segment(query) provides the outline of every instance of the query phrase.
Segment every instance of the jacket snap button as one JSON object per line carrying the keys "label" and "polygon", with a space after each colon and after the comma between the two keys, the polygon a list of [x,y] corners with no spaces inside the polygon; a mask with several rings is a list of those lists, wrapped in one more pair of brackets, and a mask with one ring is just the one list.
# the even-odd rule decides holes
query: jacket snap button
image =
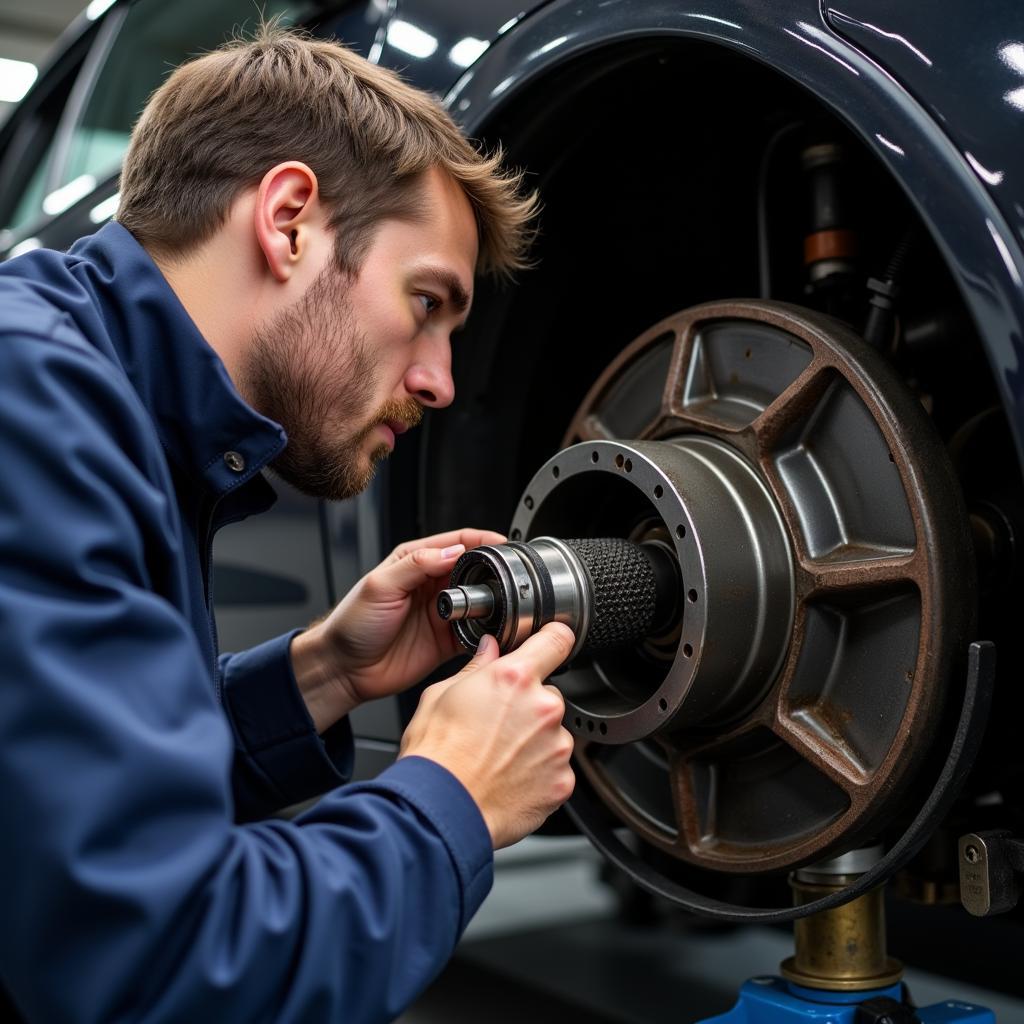
{"label": "jacket snap button", "polygon": [[235,451],[227,451],[223,457],[225,463],[229,469],[239,474],[245,470],[246,464],[244,457],[239,453]]}

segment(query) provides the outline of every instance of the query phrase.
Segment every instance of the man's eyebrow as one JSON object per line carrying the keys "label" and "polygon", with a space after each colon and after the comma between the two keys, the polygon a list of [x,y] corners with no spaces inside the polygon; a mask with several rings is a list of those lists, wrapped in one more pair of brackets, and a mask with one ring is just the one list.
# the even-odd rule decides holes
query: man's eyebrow
{"label": "man's eyebrow", "polygon": [[447,291],[448,295],[448,300],[457,313],[462,313],[469,309],[471,299],[469,293],[463,285],[459,277],[454,272],[442,267],[430,266],[419,267],[414,273],[414,277],[429,279]]}

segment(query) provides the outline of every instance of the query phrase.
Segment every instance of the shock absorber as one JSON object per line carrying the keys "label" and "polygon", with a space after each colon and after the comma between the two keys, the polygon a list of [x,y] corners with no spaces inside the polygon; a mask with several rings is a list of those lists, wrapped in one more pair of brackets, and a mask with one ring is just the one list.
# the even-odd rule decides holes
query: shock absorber
{"label": "shock absorber", "polygon": [[857,236],[853,228],[856,221],[850,208],[851,192],[848,186],[848,158],[842,146],[827,141],[806,147],[801,154],[801,164],[807,187],[808,199],[807,230],[804,241],[804,260],[807,277],[807,292],[818,296],[827,313],[849,319],[856,275]]}
{"label": "shock absorber", "polygon": [[458,640],[469,650],[475,650],[485,634],[495,635],[503,654],[515,649],[547,622],[560,621],[571,627],[577,639],[569,660],[580,653],[625,646],[667,631],[678,613],[681,586],[678,564],[668,547],[658,542],[636,543],[617,538],[560,539],[544,535],[529,541],[477,547],[465,553],[454,566],[449,587],[438,596],[439,616],[451,622]]}

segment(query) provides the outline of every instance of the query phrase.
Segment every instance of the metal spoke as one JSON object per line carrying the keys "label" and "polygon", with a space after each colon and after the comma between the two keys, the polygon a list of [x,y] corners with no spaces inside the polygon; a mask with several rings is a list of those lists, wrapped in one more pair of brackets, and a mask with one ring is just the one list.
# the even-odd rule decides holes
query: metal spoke
{"label": "metal spoke", "polygon": [[851,749],[837,728],[829,728],[809,715],[802,716],[798,709],[787,714],[780,712],[772,726],[772,731],[797,754],[851,797],[870,781],[873,774]]}
{"label": "metal spoke", "polygon": [[697,796],[693,786],[689,766],[689,758],[678,753],[670,758],[670,783],[678,830],[677,845],[683,849],[695,849],[699,847],[706,831],[713,831],[713,808],[704,808],[704,818],[708,823],[708,829],[701,829],[701,815],[697,806]]}
{"label": "metal spoke", "polygon": [[797,422],[809,416],[821,400],[835,377],[828,367],[816,358],[762,411],[752,423],[751,428],[758,439],[759,448],[766,451],[776,446],[782,436]]}
{"label": "metal spoke", "polygon": [[672,357],[661,400],[661,419],[674,418],[686,420],[688,416],[688,411],[682,402],[695,349],[695,332],[693,324],[688,324],[681,332],[677,333],[673,345]]}
{"label": "metal spoke", "polygon": [[920,572],[918,552],[913,552],[851,547],[824,559],[801,558],[800,565],[804,579],[801,589],[806,597],[868,589],[915,580]]}
{"label": "metal spoke", "polygon": [[595,412],[581,419],[575,432],[576,440],[582,442],[614,439],[614,435],[607,425]]}

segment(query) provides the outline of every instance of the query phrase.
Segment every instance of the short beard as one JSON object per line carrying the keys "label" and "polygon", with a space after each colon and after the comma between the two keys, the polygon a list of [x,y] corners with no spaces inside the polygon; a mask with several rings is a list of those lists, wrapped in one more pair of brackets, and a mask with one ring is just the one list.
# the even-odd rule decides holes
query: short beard
{"label": "short beard", "polygon": [[413,427],[422,417],[422,408],[414,399],[386,401],[372,416],[366,408],[379,383],[366,338],[356,328],[351,304],[343,288],[344,276],[334,268],[324,269],[300,300],[254,332],[249,358],[241,378],[241,391],[252,406],[284,427],[289,439],[286,449],[272,462],[273,471],[298,490],[312,497],[336,500],[358,495],[370,484],[379,463],[390,453],[385,443],[364,454],[366,443],[376,426],[391,420]]}

